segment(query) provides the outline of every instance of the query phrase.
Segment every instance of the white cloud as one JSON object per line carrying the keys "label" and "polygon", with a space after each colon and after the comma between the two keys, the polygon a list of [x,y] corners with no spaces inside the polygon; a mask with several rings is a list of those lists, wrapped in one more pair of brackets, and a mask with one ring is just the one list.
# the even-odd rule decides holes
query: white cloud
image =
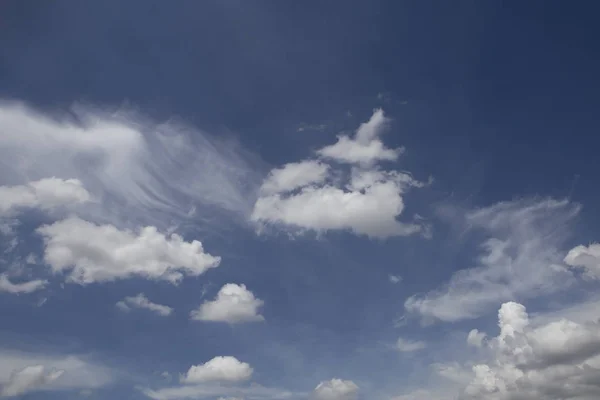
{"label": "white cloud", "polygon": [[171,119],[165,123],[159,124],[122,109],[113,112],[76,106],[61,115],[51,115],[39,112],[19,102],[2,102],[0,108],[0,181],[29,187],[28,182],[52,176],[77,179],[99,201],[87,204],[80,215],[95,222],[110,223],[117,226],[154,225],[164,230],[175,221],[180,222],[189,220],[188,212],[193,205],[198,209],[194,219],[204,222],[200,227],[213,230],[221,226],[224,218],[216,219],[215,209],[226,210],[230,216],[245,220],[251,211],[262,176],[262,165],[255,157],[242,149],[237,142],[223,135],[212,136]]}
{"label": "white cloud", "polygon": [[394,181],[378,182],[371,186],[363,193],[356,191],[347,191],[331,186],[319,188],[305,188],[297,195],[286,197],[275,195],[260,198],[256,203],[253,217],[254,221],[264,221],[272,223],[279,223],[322,232],[330,230],[350,230],[355,233],[380,238],[399,235],[409,235],[420,231],[421,227],[414,224],[403,224],[396,220],[396,216],[400,215],[405,207],[401,195],[403,188]]}
{"label": "white cloud", "polygon": [[263,183],[260,189],[263,194],[270,194],[290,191],[311,184],[323,182],[327,178],[329,166],[320,162],[312,160],[307,160],[301,162],[293,163],[289,163],[280,168],[274,169],[271,171]]}
{"label": "white cloud", "polygon": [[42,365],[35,365],[26,367],[20,370],[14,371],[7,382],[3,385],[0,393],[0,397],[9,397],[18,396],[30,392],[38,390],[58,379],[64,372],[64,370],[49,371]]}
{"label": "white cloud", "polygon": [[335,144],[324,147],[317,152],[322,157],[333,159],[339,162],[368,165],[380,161],[395,161],[403,149],[388,149],[378,138],[391,121],[385,117],[382,109],[376,109],[368,122],[361,124],[356,133],[354,139],[344,135],[338,136],[338,140]]}
{"label": "white cloud", "polygon": [[[333,230],[347,230],[359,235],[364,235],[375,238],[409,235],[424,231],[422,224],[401,222],[397,219],[405,209],[403,196],[409,188],[424,186],[405,172],[379,170],[374,163],[383,159],[393,159],[381,155],[394,153],[394,160],[397,154],[390,149],[383,152],[358,156],[355,152],[348,156],[357,158],[357,164],[351,168],[350,174],[343,168],[335,168],[319,161],[309,160],[288,164],[272,171],[265,181],[259,197],[254,206],[250,219],[261,228],[273,226],[299,232],[308,230],[322,233]],[[318,151],[322,155],[327,154],[332,158],[339,151],[340,143],[350,143],[358,149],[363,149],[363,143],[381,143],[375,139],[387,121],[379,109],[368,123],[361,125],[357,133],[356,141],[345,139],[337,144]]]}
{"label": "white cloud", "polygon": [[193,384],[216,381],[232,383],[246,381],[252,377],[253,369],[248,363],[242,362],[231,356],[218,356],[203,364],[192,366],[185,375],[181,377],[181,382],[187,384]]}
{"label": "white cloud", "polygon": [[48,280],[42,280],[38,279],[24,282],[15,283],[11,282],[6,274],[0,274],[0,292],[4,292],[14,294],[25,294],[34,292],[42,289],[48,284]]}
{"label": "white cloud", "polygon": [[395,284],[400,283],[402,281],[402,277],[398,275],[389,275],[389,279],[390,283]]}
{"label": "white cloud", "polygon": [[190,317],[194,320],[235,323],[263,321],[264,317],[259,314],[259,309],[265,303],[261,300],[256,298],[252,292],[247,289],[245,285],[239,285],[230,283],[224,285],[217,294],[215,300],[203,302],[198,309],[194,310],[190,313]]}
{"label": "white cloud", "polygon": [[412,352],[421,350],[426,348],[427,344],[422,341],[414,341],[406,339],[399,337],[396,343],[396,349],[401,352]]}
{"label": "white cloud", "polygon": [[359,387],[352,381],[335,378],[328,381],[323,381],[317,385],[313,392],[313,398],[316,400],[354,400],[358,399]]}
{"label": "white cloud", "polygon": [[[539,399],[592,400],[600,398],[600,326],[597,309],[594,313],[582,313],[575,307],[530,318],[524,306],[515,302],[503,303],[498,312],[498,335],[475,343],[479,348],[474,359],[431,365],[437,376],[444,378],[444,383],[437,382],[433,376],[429,378],[430,385],[393,398],[395,400],[422,400],[426,399],[443,400],[457,399],[464,400],[535,400]],[[481,339],[486,335],[475,329],[472,336]],[[579,323],[564,317],[568,315],[577,316]],[[582,305],[586,310],[592,303]]]}
{"label": "white cloud", "polygon": [[562,264],[564,239],[568,236],[570,225],[580,208],[565,201],[550,200],[523,200],[499,203],[490,207],[467,213],[465,219],[467,226],[473,231],[482,233],[486,239],[482,246],[482,253],[477,259],[477,263],[474,267],[456,272],[445,286],[422,295],[411,296],[405,303],[406,310],[417,314],[427,319],[436,319],[444,321],[454,321],[478,317],[499,303],[515,298],[529,298],[565,289],[574,282],[572,275]]}
{"label": "white cloud", "polygon": [[502,304],[498,315],[500,331],[499,335],[488,342],[488,348],[491,353],[491,361],[477,364],[472,367],[474,377],[464,390],[463,399],[478,399],[505,400],[516,399],[531,400],[543,398],[554,399],[597,399],[600,395],[600,325],[596,322],[578,323],[564,319],[556,320],[540,326],[532,326],[524,306],[513,302]]}
{"label": "white cloud", "polygon": [[52,267],[53,272],[57,273],[69,271],[68,281],[82,284],[111,281],[136,276],[149,279],[169,281],[175,283],[181,280],[184,275],[199,276],[207,270],[218,266],[221,259],[204,252],[202,244],[198,241],[186,242],[181,236],[173,234],[168,237],[149,226],[142,229],[137,233],[127,230],[120,230],[111,225],[97,225],[75,217],[70,218],[40,227],[36,230],[44,239],[45,246],[44,261]]}
{"label": "white cloud", "polygon": [[62,390],[94,388],[99,388],[113,381],[114,377],[110,369],[74,355],[68,355],[64,356],[51,354],[41,354],[21,352],[10,350],[0,349],[0,381],[1,393],[5,393],[27,390]]}
{"label": "white cloud", "polygon": [[600,244],[593,244],[586,246],[580,245],[570,250],[564,259],[565,263],[571,267],[582,269],[584,277],[596,280],[600,279]]}
{"label": "white cloud", "polygon": [[74,179],[69,179],[65,180],[54,177],[27,183],[26,185],[8,186],[0,186],[0,216],[6,216],[13,215],[23,208],[39,208],[43,210],[49,210],[65,206],[80,204],[90,201],[91,197],[87,190],[83,187],[81,181]]}
{"label": "white cloud", "polygon": [[155,303],[150,301],[143,293],[139,293],[139,294],[135,296],[127,297],[121,301],[116,304],[118,308],[124,311],[128,311],[134,308],[145,309],[155,313],[160,316],[169,316],[173,312],[173,308],[168,306]]}

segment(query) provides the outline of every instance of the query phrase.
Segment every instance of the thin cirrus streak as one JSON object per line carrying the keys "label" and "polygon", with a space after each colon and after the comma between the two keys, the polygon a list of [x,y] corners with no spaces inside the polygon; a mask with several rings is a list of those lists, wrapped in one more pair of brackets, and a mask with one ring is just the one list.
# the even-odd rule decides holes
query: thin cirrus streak
{"label": "thin cirrus streak", "polygon": [[40,112],[21,102],[0,102],[0,163],[3,171],[0,175],[0,184],[15,186],[46,178],[77,179],[98,201],[86,205],[83,217],[99,222],[117,224],[151,224],[163,229],[190,219],[216,224],[214,210],[224,210],[231,219],[244,221],[251,211],[256,193],[263,175],[261,162],[232,139],[217,138],[199,130],[172,121],[157,124],[124,109],[113,113],[76,105],[63,115],[52,115]]}

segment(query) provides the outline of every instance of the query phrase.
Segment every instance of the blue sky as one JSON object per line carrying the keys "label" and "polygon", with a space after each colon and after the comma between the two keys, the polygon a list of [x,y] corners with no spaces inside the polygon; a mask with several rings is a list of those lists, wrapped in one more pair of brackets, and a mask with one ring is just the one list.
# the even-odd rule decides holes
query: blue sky
{"label": "blue sky", "polygon": [[8,1],[0,4],[0,334],[0,397],[24,399],[311,399],[315,400],[596,399],[600,396],[600,338],[598,282],[600,272],[598,163],[599,49],[595,4],[552,1],[349,1],[311,2],[271,1]]}

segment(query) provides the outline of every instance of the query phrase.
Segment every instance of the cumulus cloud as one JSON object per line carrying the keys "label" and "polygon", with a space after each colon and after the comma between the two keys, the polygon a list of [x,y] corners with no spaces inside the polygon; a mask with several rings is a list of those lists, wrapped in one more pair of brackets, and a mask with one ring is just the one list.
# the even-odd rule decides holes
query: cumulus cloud
{"label": "cumulus cloud", "polygon": [[355,164],[370,164],[380,161],[395,161],[401,153],[403,149],[388,149],[379,138],[390,123],[390,119],[386,118],[382,109],[376,109],[368,122],[361,124],[355,134],[354,138],[344,135],[338,136],[338,140],[335,144],[327,146],[316,152],[323,157],[332,159],[339,162]]}
{"label": "cumulus cloud", "polygon": [[173,312],[173,308],[168,306],[155,303],[149,300],[143,293],[140,293],[135,296],[127,297],[120,301],[115,304],[120,309],[124,311],[129,311],[134,308],[141,309],[145,309],[150,311],[160,316],[169,316]]}
{"label": "cumulus cloud", "polygon": [[248,363],[242,362],[231,356],[218,356],[203,364],[190,367],[186,374],[181,377],[180,382],[187,384],[194,384],[213,381],[228,382],[232,383],[245,381],[251,378],[253,372],[253,368]]}
{"label": "cumulus cloud", "polygon": [[36,365],[32,366],[29,366],[17,371],[14,371],[7,382],[2,387],[0,394],[3,397],[10,397],[17,396],[40,389],[58,379],[64,372],[64,370],[49,371],[42,365]]}
{"label": "cumulus cloud", "polygon": [[389,278],[390,283],[395,284],[400,283],[402,281],[402,277],[398,275],[389,275],[388,280]]}
{"label": "cumulus cloud", "polygon": [[128,230],[121,230],[112,225],[99,225],[74,217],[40,227],[36,231],[43,237],[45,245],[44,260],[55,273],[68,272],[68,281],[81,284],[112,281],[136,276],[156,280],[162,280],[178,283],[184,275],[197,276],[219,265],[220,259],[205,252],[201,243],[197,239],[187,243],[181,236],[174,234],[167,236],[161,233],[154,227],[145,227],[136,232]]}
{"label": "cumulus cloud", "polygon": [[328,381],[323,381],[317,385],[313,392],[313,399],[318,400],[354,400],[358,399],[359,388],[352,380],[344,380],[337,378],[335,378]]}
{"label": "cumulus cloud", "polygon": [[264,317],[259,312],[260,307],[265,303],[263,301],[255,297],[253,293],[247,289],[245,285],[241,285],[230,283],[224,285],[219,291],[215,299],[211,301],[207,301],[200,305],[198,309],[192,311],[190,314],[191,319],[202,321],[225,322],[232,324],[237,323],[263,321]]}
{"label": "cumulus cloud", "polygon": [[406,339],[399,337],[396,343],[396,349],[401,352],[412,352],[421,350],[427,347],[426,343],[422,341],[415,341]]}
{"label": "cumulus cloud", "polygon": [[[153,225],[165,230],[171,224],[189,220],[188,213],[192,207],[196,207],[195,219],[203,222],[203,227],[218,228],[214,210],[225,210],[231,217],[245,219],[251,210],[263,174],[260,162],[252,155],[243,150],[234,140],[209,135],[173,120],[159,124],[123,109],[110,112],[76,105],[61,115],[42,113],[19,102],[2,102],[0,109],[0,182],[12,182],[29,203],[43,201],[36,197],[37,189],[28,184],[53,176],[70,179],[61,183],[75,192],[61,191],[61,197],[51,198],[55,194],[45,192],[47,200],[63,200],[68,193],[81,200],[83,193],[80,184],[98,201],[88,205],[81,211],[86,219],[120,226]],[[59,179],[43,190],[54,188]]]}
{"label": "cumulus cloud", "polygon": [[[385,149],[377,137],[387,123],[382,111],[377,110],[369,122],[364,124],[358,129],[355,140],[341,137],[337,144],[317,151],[318,155],[339,162],[347,162],[353,165],[348,172],[343,168],[325,164],[321,161],[311,160],[288,164],[271,172],[264,182],[250,218],[261,227],[272,226],[294,230],[300,232],[308,230],[320,233],[332,230],[347,230],[356,234],[377,238],[409,235],[424,231],[422,224],[403,222],[398,220],[405,207],[403,195],[411,188],[425,186],[405,172],[380,170],[375,164],[379,161],[396,159],[399,152]],[[372,143],[380,143],[373,148]]]}
{"label": "cumulus cloud", "polygon": [[499,303],[515,298],[527,298],[555,292],[567,288],[573,281],[572,275],[562,264],[564,242],[569,233],[570,224],[579,211],[579,207],[568,202],[549,199],[545,200],[521,200],[499,203],[495,205],[466,213],[465,222],[472,232],[483,234],[485,238],[481,247],[482,251],[473,267],[456,272],[447,284],[426,294],[412,296],[405,301],[406,310],[428,319],[435,319],[445,321],[455,321],[478,317]]}
{"label": "cumulus cloud", "polygon": [[498,336],[488,342],[487,347],[491,354],[491,361],[477,364],[472,367],[473,377],[464,390],[462,399],[487,399],[498,400],[521,399],[525,400],[545,398],[552,399],[594,399],[600,397],[600,325],[596,322],[578,323],[565,319],[556,320],[539,326],[533,326],[524,306],[514,302],[509,302],[502,305],[498,314],[500,332]]}
{"label": "cumulus cloud", "polygon": [[[479,348],[474,359],[442,364],[432,364],[433,370],[438,377],[444,378],[444,383],[435,383],[427,388],[421,388],[394,398],[394,400],[448,399],[471,400],[535,400],[539,399],[590,400],[600,398],[600,324],[596,313],[582,313],[576,308],[572,307],[556,312],[545,313],[531,318],[523,304],[511,301],[502,304],[498,312],[498,336],[489,337],[474,328],[469,336]],[[570,314],[576,317],[577,321],[569,319]],[[435,377],[430,377],[429,382],[435,382]],[[584,309],[591,305],[586,303]]]}
{"label": "cumulus cloud", "polygon": [[579,268],[583,270],[584,277],[594,280],[600,279],[600,244],[595,243],[588,246],[579,245],[569,251],[564,260],[567,265],[574,268]]}
{"label": "cumulus cloud", "polygon": [[0,274],[0,292],[4,292],[14,294],[23,294],[32,293],[42,289],[48,284],[48,280],[42,280],[38,279],[24,282],[14,283],[10,280],[6,274]]}
{"label": "cumulus cloud", "polygon": [[61,179],[52,177],[30,182],[24,185],[8,186],[0,186],[0,216],[8,216],[13,215],[23,208],[38,208],[44,210],[49,210],[65,206],[81,204],[90,201],[91,197],[87,190],[83,187],[81,181],[74,179]]}

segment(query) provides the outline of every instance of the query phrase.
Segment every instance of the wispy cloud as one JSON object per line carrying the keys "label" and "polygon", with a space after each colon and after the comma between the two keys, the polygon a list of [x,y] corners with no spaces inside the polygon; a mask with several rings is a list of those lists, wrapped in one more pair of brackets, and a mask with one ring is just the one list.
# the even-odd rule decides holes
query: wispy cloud
{"label": "wispy cloud", "polygon": [[168,306],[155,303],[149,300],[143,293],[139,293],[138,295],[134,296],[127,297],[120,301],[116,303],[116,306],[123,311],[127,312],[133,309],[143,309],[148,310],[162,317],[170,316],[174,309]]}
{"label": "wispy cloud", "polygon": [[64,179],[73,187],[81,185],[99,201],[88,205],[84,217],[99,222],[109,222],[116,225],[129,224],[154,225],[165,229],[175,221],[188,221],[191,207],[197,207],[195,218],[215,228],[219,226],[214,210],[224,211],[231,218],[245,220],[251,211],[257,189],[263,176],[261,163],[253,155],[246,152],[232,139],[218,138],[173,120],[163,123],[156,123],[123,109],[112,112],[76,105],[62,115],[51,115],[39,112],[21,103],[4,101],[0,106],[0,161],[2,168],[0,182],[29,192],[35,191],[30,182],[53,178]]}
{"label": "wispy cloud", "polygon": [[484,237],[481,247],[481,252],[474,266],[455,272],[449,282],[441,287],[422,295],[414,295],[405,302],[406,310],[428,319],[435,319],[445,321],[455,321],[478,317],[503,301],[519,298],[524,299],[565,289],[573,282],[573,276],[563,265],[565,239],[569,236],[571,223],[579,211],[579,206],[568,201],[544,200],[520,200],[500,203],[486,208],[468,212],[464,216],[464,222],[469,230]]}
{"label": "wispy cloud", "polygon": [[99,388],[108,384],[113,381],[114,375],[111,369],[76,355],[64,355],[22,352],[4,349],[0,349],[0,381],[1,393],[6,396],[13,396],[32,391],[49,390]]}

